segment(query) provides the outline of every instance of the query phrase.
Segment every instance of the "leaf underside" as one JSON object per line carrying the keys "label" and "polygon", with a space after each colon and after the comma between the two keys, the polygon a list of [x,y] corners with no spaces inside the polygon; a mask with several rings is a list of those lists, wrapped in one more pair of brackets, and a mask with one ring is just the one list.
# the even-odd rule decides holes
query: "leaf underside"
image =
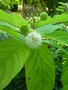
{"label": "leaf underside", "polygon": [[49,25],[45,25],[40,27],[35,30],[42,35],[51,33],[57,30],[58,29],[62,29],[63,28],[63,24],[57,24],[55,25],[51,24],[47,24]]}
{"label": "leaf underside", "polygon": [[49,39],[54,40],[64,45],[68,46],[68,33],[64,31],[59,30],[57,31],[56,31],[50,34],[46,35]]}

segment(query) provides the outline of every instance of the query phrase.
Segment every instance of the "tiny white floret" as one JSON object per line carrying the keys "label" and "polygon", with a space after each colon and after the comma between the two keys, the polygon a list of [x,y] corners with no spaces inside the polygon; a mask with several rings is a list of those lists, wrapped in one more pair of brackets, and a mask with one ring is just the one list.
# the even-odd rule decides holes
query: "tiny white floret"
{"label": "tiny white floret", "polygon": [[42,39],[40,34],[34,31],[34,32],[29,33],[26,37],[26,43],[29,47],[30,45],[30,48],[34,48],[38,47],[41,43]]}

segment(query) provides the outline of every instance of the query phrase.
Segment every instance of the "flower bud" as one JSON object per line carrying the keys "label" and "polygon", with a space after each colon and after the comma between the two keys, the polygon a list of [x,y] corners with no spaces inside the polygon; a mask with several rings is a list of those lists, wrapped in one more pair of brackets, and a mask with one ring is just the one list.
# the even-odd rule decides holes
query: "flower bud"
{"label": "flower bud", "polygon": [[40,15],[40,19],[42,20],[46,20],[48,16],[49,15],[45,12],[42,12]]}

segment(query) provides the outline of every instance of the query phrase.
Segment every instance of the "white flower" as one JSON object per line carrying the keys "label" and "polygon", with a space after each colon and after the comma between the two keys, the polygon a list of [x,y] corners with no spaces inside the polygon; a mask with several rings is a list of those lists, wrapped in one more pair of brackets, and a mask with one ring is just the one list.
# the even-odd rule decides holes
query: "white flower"
{"label": "white flower", "polygon": [[26,44],[30,46],[30,48],[34,48],[38,47],[41,43],[42,39],[40,35],[39,33],[38,35],[38,33],[34,31],[34,32],[29,33],[26,37]]}

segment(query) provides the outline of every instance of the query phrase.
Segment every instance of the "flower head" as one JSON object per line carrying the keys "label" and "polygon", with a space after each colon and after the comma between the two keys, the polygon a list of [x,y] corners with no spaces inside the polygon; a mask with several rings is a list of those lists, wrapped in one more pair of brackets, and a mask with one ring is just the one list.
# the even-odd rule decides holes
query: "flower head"
{"label": "flower head", "polygon": [[41,43],[42,39],[40,35],[39,33],[38,35],[38,33],[34,31],[34,32],[29,33],[26,37],[26,43],[29,47],[30,45],[30,48],[34,48],[38,47]]}

